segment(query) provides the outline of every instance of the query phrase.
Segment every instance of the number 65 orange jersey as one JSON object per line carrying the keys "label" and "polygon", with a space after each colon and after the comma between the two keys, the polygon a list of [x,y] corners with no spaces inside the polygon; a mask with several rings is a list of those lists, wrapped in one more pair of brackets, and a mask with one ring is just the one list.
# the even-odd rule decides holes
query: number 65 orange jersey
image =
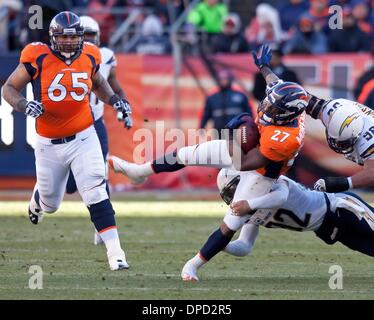
{"label": "number 65 orange jersey", "polygon": [[98,70],[101,60],[101,55],[99,50],[95,45],[85,42],[80,55],[75,58],[69,65],[55,55],[47,44],[39,43],[32,43],[27,45],[21,52],[20,63],[24,64],[28,72],[32,78],[32,83],[34,99],[42,102],[44,109],[44,114],[40,117],[36,119],[36,130],[39,135],[50,138],[60,138],[73,135],[89,127],[94,121],[89,102],[89,96],[92,86],[92,78]]}

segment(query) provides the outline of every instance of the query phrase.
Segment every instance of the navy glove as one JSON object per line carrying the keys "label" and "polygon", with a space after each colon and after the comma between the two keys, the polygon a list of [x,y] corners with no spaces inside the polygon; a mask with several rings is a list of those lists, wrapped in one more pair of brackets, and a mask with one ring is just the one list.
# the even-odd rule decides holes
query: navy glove
{"label": "navy glove", "polygon": [[270,62],[272,57],[272,51],[271,49],[267,44],[263,45],[256,51],[258,52],[252,51],[252,55],[255,63],[259,69],[260,69],[265,66],[270,66]]}
{"label": "navy glove", "polygon": [[226,135],[226,139],[231,140],[233,139],[233,134],[235,129],[239,128],[239,126],[246,122],[245,119],[242,118],[245,116],[250,116],[250,114],[248,113],[242,113],[234,117],[225,125],[225,129],[229,129],[228,136],[228,138]]}
{"label": "navy glove", "polygon": [[34,118],[37,118],[41,116],[44,112],[43,106],[41,102],[35,101],[28,101],[26,105],[25,112],[25,114]]}
{"label": "navy glove", "polygon": [[248,113],[242,113],[232,118],[225,126],[226,129],[231,129],[229,130],[237,129],[241,124],[245,123],[245,120],[242,118],[245,116],[250,116],[250,114]]}

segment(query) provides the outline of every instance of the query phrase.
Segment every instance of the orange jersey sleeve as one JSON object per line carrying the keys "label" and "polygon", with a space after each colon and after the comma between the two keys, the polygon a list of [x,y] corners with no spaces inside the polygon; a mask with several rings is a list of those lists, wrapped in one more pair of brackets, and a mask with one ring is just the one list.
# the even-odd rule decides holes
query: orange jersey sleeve
{"label": "orange jersey sleeve", "polygon": [[87,55],[91,60],[96,67],[95,70],[92,71],[92,76],[96,75],[95,74],[99,69],[100,64],[102,63],[102,59],[100,49],[95,45],[91,43],[85,41],[83,49],[83,53]]}
{"label": "orange jersey sleeve", "polygon": [[24,64],[28,72],[33,79],[37,77],[40,67],[38,64],[38,58],[42,55],[48,53],[49,49],[46,45],[40,42],[34,42],[27,45],[26,46],[21,52],[20,59],[20,63]]}

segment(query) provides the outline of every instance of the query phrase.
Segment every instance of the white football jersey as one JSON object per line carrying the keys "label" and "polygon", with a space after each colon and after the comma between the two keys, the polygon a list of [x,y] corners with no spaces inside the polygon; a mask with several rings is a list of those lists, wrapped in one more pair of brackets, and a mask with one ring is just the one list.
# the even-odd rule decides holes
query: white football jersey
{"label": "white football jersey", "polygon": [[[278,181],[282,183],[282,180],[286,181],[288,186],[289,192],[287,199],[281,207],[270,209],[257,209],[248,222],[254,224],[270,228],[283,228],[298,231],[316,230],[321,226],[327,210],[327,206],[324,193],[308,189],[307,188],[284,176],[281,176]],[[326,194],[330,201],[331,207],[335,207],[336,197],[332,194]]]}
{"label": "white football jersey", "polygon": [[346,108],[353,104],[357,107],[359,107],[363,114],[364,122],[364,127],[362,132],[351,153],[345,155],[346,158],[362,166],[367,159],[374,160],[374,111],[368,107],[359,103],[350,100],[344,99],[336,99],[328,102],[324,107],[322,111],[322,121],[326,127],[331,115],[335,109],[340,108]]}
{"label": "white football jersey", "polygon": [[[110,72],[111,68],[116,66],[117,64],[116,59],[114,53],[111,49],[105,47],[101,47],[100,50],[102,58],[102,64],[101,62],[99,71],[106,81],[108,79]],[[102,117],[104,113],[104,103],[97,98],[95,94],[91,92],[90,97],[90,104],[92,111],[93,112],[95,121]]]}

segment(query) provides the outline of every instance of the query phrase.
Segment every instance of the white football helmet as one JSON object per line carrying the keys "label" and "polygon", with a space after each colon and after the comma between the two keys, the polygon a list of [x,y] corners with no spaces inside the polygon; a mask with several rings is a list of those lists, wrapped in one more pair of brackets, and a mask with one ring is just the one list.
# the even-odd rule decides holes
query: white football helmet
{"label": "white football helmet", "polygon": [[80,18],[81,24],[84,30],[85,41],[91,42],[99,47],[100,43],[100,29],[99,25],[96,20],[95,21],[92,17],[86,16],[81,16]]}
{"label": "white football helmet", "polygon": [[360,109],[353,104],[348,107],[338,108],[334,111],[330,118],[328,125],[326,129],[326,134],[328,143],[331,149],[338,153],[346,154],[352,152],[355,144],[359,137],[363,129],[364,121]]}
{"label": "white football helmet", "polygon": [[224,168],[219,171],[217,178],[217,184],[220,194],[220,195],[226,204],[228,205],[232,202],[236,189],[237,186],[240,180],[240,173],[237,171],[232,169]]}

